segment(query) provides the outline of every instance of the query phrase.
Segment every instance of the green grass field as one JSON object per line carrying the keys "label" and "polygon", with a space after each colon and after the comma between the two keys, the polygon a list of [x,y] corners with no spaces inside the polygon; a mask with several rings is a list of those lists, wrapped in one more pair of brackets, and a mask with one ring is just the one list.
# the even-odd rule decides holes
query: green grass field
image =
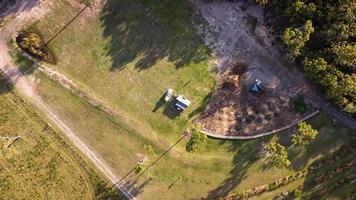
{"label": "green grass field", "polygon": [[[98,97],[104,102],[119,111],[122,115],[123,120],[131,127],[150,137],[165,137],[165,140],[175,141],[185,130],[190,119],[200,112],[194,112],[208,95],[214,90],[215,82],[214,75],[208,72],[207,48],[203,46],[200,38],[194,34],[194,30],[190,23],[190,10],[185,3],[164,1],[161,6],[154,6],[153,1],[146,1],[142,3],[135,1],[108,1],[100,16],[86,18],[81,16],[56,38],[50,46],[55,52],[59,60],[58,66],[52,66],[68,76],[86,91]],[[54,2],[58,7],[54,12],[46,16],[46,20],[42,20],[35,25],[44,35],[47,40],[67,22],[77,11],[64,2]],[[194,103],[188,111],[179,116],[171,104],[163,104],[163,94],[169,88],[173,88],[176,94],[183,94]],[[171,12],[165,11],[167,7]]]}
{"label": "green grass field", "polygon": [[[58,58],[58,65],[50,66],[66,75],[85,91],[97,97],[120,113],[122,117],[114,118],[63,88],[40,73],[35,76],[41,80],[37,90],[44,101],[54,109],[58,115],[68,123],[75,133],[103,158],[113,169],[117,175],[123,176],[135,166],[139,153],[143,153],[143,144],[151,144],[158,153],[162,153],[181,136],[183,132],[200,113],[214,90],[215,84],[214,74],[210,72],[208,66],[209,52],[195,33],[191,23],[192,19],[200,20],[186,2],[180,1],[163,1],[156,5],[152,0],[132,1],[124,0],[118,1],[109,0],[98,17],[86,13],[79,17],[50,44]],[[306,149],[297,149],[291,146],[289,133],[282,133],[277,136],[247,141],[225,141],[210,139],[196,154],[190,154],[185,151],[185,139],[180,143],[166,156],[155,165],[151,171],[152,177],[144,175],[136,186],[137,194],[144,199],[183,199],[224,196],[231,192],[249,189],[289,175],[308,166],[319,158],[326,157],[339,147],[352,143],[349,130],[334,123],[322,113],[310,121],[320,132],[319,137]],[[65,1],[53,1],[54,9],[43,19],[33,25],[42,32],[47,40],[63,27],[78,11]],[[260,146],[272,139],[277,139],[288,148],[292,166],[286,169],[279,169],[265,164],[265,159],[259,157]],[[167,88],[173,88],[178,94],[183,94],[194,103],[184,114],[177,116],[171,104],[164,105],[162,99],[164,92]],[[180,176],[180,181],[169,187]],[[298,187],[297,183],[287,187]]]}
{"label": "green grass field", "polygon": [[[63,140],[39,115],[10,88],[1,75],[0,78],[0,178],[0,199],[106,199],[110,197],[121,199],[120,195],[113,190],[110,190],[108,186],[88,164],[80,157],[78,153]],[[8,141],[5,137],[14,137],[21,136],[21,138],[13,143],[10,147],[6,148]]]}
{"label": "green grass field", "polygon": [[[296,148],[290,143],[291,137],[286,133],[281,133],[273,137],[247,141],[223,141],[211,139],[196,154],[190,154],[184,151],[185,139],[153,167],[151,181],[148,176],[143,176],[138,185],[139,189],[139,197],[146,198],[165,199],[174,198],[183,199],[222,196],[234,191],[241,191],[272,182],[277,179],[287,176],[310,165],[319,158],[326,157],[341,146],[352,144],[350,137],[351,131],[335,123],[322,113],[310,121],[320,132],[319,137],[305,150]],[[137,154],[143,153],[143,144],[152,144],[157,152],[161,153],[165,150],[163,145],[158,145],[152,140],[148,140],[139,133],[124,124],[120,121],[92,106],[68,91],[62,88],[56,83],[50,80],[44,74],[36,74],[41,80],[38,90],[44,101],[53,107],[62,119],[72,126],[74,132],[105,159],[118,175],[123,176],[133,168],[138,158]],[[280,169],[265,164],[267,160],[259,157],[259,148],[261,144],[267,142],[272,139],[278,140],[287,147],[292,164],[288,169]],[[179,177],[183,179],[169,189],[167,188]]]}

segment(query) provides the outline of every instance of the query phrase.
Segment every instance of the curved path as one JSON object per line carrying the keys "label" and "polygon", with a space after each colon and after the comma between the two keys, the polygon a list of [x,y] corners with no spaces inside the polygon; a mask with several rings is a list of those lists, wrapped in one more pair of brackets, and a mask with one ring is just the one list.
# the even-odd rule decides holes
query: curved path
{"label": "curved path", "polygon": [[271,135],[288,129],[292,127],[297,125],[297,124],[306,120],[318,114],[319,112],[319,110],[318,110],[314,112],[301,119],[294,122],[290,124],[280,128],[270,131],[263,133],[258,134],[249,136],[243,136],[225,135],[221,135],[212,133],[208,131],[202,130],[202,134],[203,133],[210,137],[215,138],[221,139],[236,140],[247,140],[259,138]]}
{"label": "curved path", "polygon": [[77,148],[92,161],[92,162],[115,186],[129,199],[136,199],[133,195],[129,193],[125,187],[116,183],[121,179],[113,173],[109,166],[78,137],[51,109],[51,108],[47,106],[35,92],[33,83],[30,81],[29,77],[23,75],[12,62],[9,53],[8,43],[13,35],[22,27],[43,17],[48,10],[47,6],[36,0],[26,0],[24,4],[19,6],[21,9],[16,15],[14,19],[1,30],[0,35],[0,68],[19,93],[34,105],[39,110],[43,113],[55,124],[60,128]]}

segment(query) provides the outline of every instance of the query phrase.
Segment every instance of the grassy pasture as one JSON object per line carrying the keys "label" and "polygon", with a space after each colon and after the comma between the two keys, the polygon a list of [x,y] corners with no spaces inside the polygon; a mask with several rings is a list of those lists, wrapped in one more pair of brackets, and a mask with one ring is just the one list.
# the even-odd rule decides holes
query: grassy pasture
{"label": "grassy pasture", "polygon": [[[63,140],[34,110],[13,91],[12,92],[5,80],[0,75],[0,172],[0,199],[106,199],[110,197],[121,199],[123,198],[114,190],[110,190],[108,186],[88,164],[80,157],[78,153]],[[4,137],[14,137],[19,136],[22,137],[7,148],[4,146],[9,142]]]}
{"label": "grassy pasture", "polygon": [[[157,137],[163,136],[171,141],[175,141],[186,128],[190,119],[197,116],[200,105],[209,94],[214,90],[215,82],[214,75],[208,71],[208,50],[202,43],[201,39],[195,33],[191,24],[190,12],[194,13],[186,4],[179,1],[163,1],[160,7],[152,1],[130,1],[126,0],[116,1],[109,0],[104,7],[100,16],[90,16],[82,15],[75,21],[50,44],[58,58],[59,62],[54,68],[67,75],[86,91],[100,98],[104,102],[120,112],[128,125],[146,135]],[[47,40],[53,36],[68,20],[78,12],[65,1],[54,2],[57,6],[45,19],[35,24],[36,28],[42,31]],[[183,94],[194,103],[189,110],[181,115],[174,109],[172,104],[163,104],[163,95],[167,88],[173,88],[176,94]]]}
{"label": "grassy pasture", "polygon": [[[162,153],[181,136],[182,132],[190,125],[192,119],[198,116],[214,90],[215,81],[213,74],[209,72],[208,65],[209,52],[204,46],[191,25],[191,19],[200,20],[185,1],[162,1],[158,4],[151,0],[134,1],[124,0],[117,1],[108,0],[99,16],[94,16],[89,13],[84,13],[56,38],[50,45],[58,58],[58,65],[52,67],[66,75],[85,91],[99,98],[122,114],[121,118],[115,119],[94,107],[63,88],[40,73],[36,75],[41,81],[38,87],[38,91],[44,101],[52,107],[60,117],[68,123],[75,133],[103,158],[120,177],[130,171],[137,161],[139,153],[143,153],[143,144],[151,144],[158,153]],[[139,197],[153,199],[185,199],[205,197],[213,198],[226,195],[231,192],[249,189],[286,176],[306,167],[319,158],[326,157],[340,146],[351,144],[350,135],[351,131],[334,123],[326,116],[320,115],[310,121],[320,130],[319,138],[304,150],[294,148],[290,142],[290,135],[284,133],[271,137],[247,141],[223,141],[211,139],[195,154],[185,153],[184,140],[180,143],[152,169],[152,179],[146,176],[142,177],[136,187]],[[53,10],[43,19],[35,24],[36,28],[42,32],[47,40],[63,27],[67,21],[79,11],[65,1],[53,1]],[[279,169],[265,164],[265,159],[259,157],[260,146],[272,139],[278,140],[288,148],[292,166],[286,169]],[[186,112],[178,117],[171,104],[164,105],[162,99],[163,92],[170,87],[192,100],[193,104]],[[183,178],[173,186],[169,187],[179,177]],[[298,184],[287,186],[295,189]]]}
{"label": "grassy pasture", "polygon": [[[304,149],[294,147],[291,143],[291,136],[287,133],[281,133],[275,136],[256,140],[242,141],[222,141],[211,139],[195,154],[186,153],[184,149],[185,139],[166,156],[155,165],[151,171],[152,179],[145,175],[140,180],[137,187],[139,197],[144,198],[165,199],[174,198],[183,199],[222,196],[234,191],[243,191],[260,185],[269,183],[277,179],[287,176],[308,166],[318,159],[327,157],[341,146],[353,144],[350,135],[352,131],[342,127],[323,114],[321,114],[309,121],[321,132],[318,138],[308,147]],[[119,120],[115,119],[84,101],[68,91],[62,88],[56,83],[50,80],[40,72],[37,76],[41,81],[38,90],[44,101],[53,107],[60,117],[66,121],[78,135],[82,139],[107,161],[117,175],[123,176],[133,168],[138,158],[137,154],[143,153],[143,144],[151,144],[158,153],[163,153],[166,147],[158,142],[157,138],[148,139]],[[279,169],[271,165],[266,165],[266,160],[258,155],[261,144],[265,143],[274,138],[287,147],[292,164],[291,168]],[[294,189],[305,180],[288,185],[285,189]],[[171,188],[168,187],[179,177],[183,178]],[[268,194],[273,196],[284,189]]]}

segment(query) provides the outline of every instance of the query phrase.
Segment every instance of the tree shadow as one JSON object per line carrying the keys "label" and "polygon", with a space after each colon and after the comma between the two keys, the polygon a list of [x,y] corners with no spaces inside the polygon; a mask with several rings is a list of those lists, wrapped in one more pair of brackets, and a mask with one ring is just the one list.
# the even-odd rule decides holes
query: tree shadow
{"label": "tree shadow", "polygon": [[96,182],[94,193],[95,199],[100,200],[122,200],[127,198],[114,186],[110,187],[107,187],[107,185],[105,182],[101,181],[97,183]]}
{"label": "tree shadow", "polygon": [[[339,146],[345,145],[345,139],[342,135],[346,136],[351,130],[340,128],[338,137],[334,136],[328,132],[331,130],[335,129],[335,125],[331,118],[325,115],[321,115],[308,121],[312,127],[319,131],[317,138],[313,140],[310,144],[305,146],[299,147],[292,145],[288,148],[289,159],[293,161],[291,167],[295,170],[300,170],[307,165],[310,160],[317,157],[328,154],[334,150],[341,147]],[[352,140],[346,142],[348,143],[352,143]]]}
{"label": "tree shadow", "polygon": [[229,175],[218,187],[208,193],[207,199],[215,199],[219,197],[225,197],[237,187],[248,175],[248,171],[250,167],[254,165],[259,158],[258,154],[259,148],[258,150],[259,143],[263,142],[270,139],[269,137],[263,139],[243,141],[230,141],[224,140],[219,143],[223,144],[227,142],[231,143],[230,151],[235,153],[233,160],[233,168],[230,170]]}
{"label": "tree shadow", "polygon": [[165,92],[156,103],[154,109],[153,108],[152,112],[155,112],[166,104],[165,99],[164,101],[166,94]]}
{"label": "tree shadow", "polygon": [[6,78],[4,74],[0,71],[0,95],[2,95],[12,91],[13,87],[14,86],[10,83],[9,82]]}
{"label": "tree shadow", "polygon": [[[355,193],[355,169],[353,164],[349,164],[356,158],[355,153],[355,144],[349,144],[343,146],[339,148],[334,152],[327,155],[323,158],[315,161],[310,165],[317,166],[321,166],[321,169],[316,170],[315,173],[312,173],[306,176],[305,180],[301,186],[303,193],[303,197],[306,199],[330,199],[325,196],[328,196],[334,191],[341,187],[344,187],[342,193],[343,198],[339,195],[337,199],[346,199],[346,196],[351,193]],[[343,186],[348,186],[346,188]]]}
{"label": "tree shadow", "polygon": [[139,181],[139,179],[134,180],[136,181],[130,182],[130,181],[126,183],[125,182],[125,187],[128,188],[129,192],[134,196],[136,196],[143,192],[144,187],[149,184],[152,180],[152,178],[149,178],[147,179],[142,182]]}
{"label": "tree shadow", "polygon": [[107,53],[112,59],[112,64],[111,71],[120,70],[126,67],[129,63],[134,62],[136,69],[143,70],[155,65],[159,60],[166,59],[174,63],[177,68],[182,67],[192,62],[197,63],[205,59],[208,51],[206,47],[202,45],[202,39],[196,35],[194,29],[191,24],[191,17],[194,12],[187,4],[180,1],[172,1],[164,0],[157,3],[152,1],[124,0],[107,0],[103,8],[100,19],[104,28],[103,37],[110,39],[110,44],[106,47]]}
{"label": "tree shadow", "polygon": [[36,66],[34,61],[26,56],[21,54],[21,52],[17,52],[15,56],[13,56],[14,62],[18,69],[23,75],[27,75],[31,74],[36,70]]}
{"label": "tree shadow", "polygon": [[208,93],[200,103],[200,105],[187,116],[190,118],[192,118],[198,115],[203,112],[206,107],[209,103],[214,93],[215,92],[211,92],[209,93]]}

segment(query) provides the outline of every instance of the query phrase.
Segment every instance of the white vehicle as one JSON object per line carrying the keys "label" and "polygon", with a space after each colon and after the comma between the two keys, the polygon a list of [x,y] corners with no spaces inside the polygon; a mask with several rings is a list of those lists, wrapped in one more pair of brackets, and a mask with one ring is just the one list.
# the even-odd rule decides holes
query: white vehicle
{"label": "white vehicle", "polygon": [[168,102],[171,98],[173,94],[173,89],[171,89],[169,88],[166,93],[165,100],[164,98],[165,102]]}
{"label": "white vehicle", "polygon": [[186,109],[191,103],[191,101],[190,101],[181,95],[178,95],[176,98],[177,101],[175,105],[178,110],[182,111]]}

